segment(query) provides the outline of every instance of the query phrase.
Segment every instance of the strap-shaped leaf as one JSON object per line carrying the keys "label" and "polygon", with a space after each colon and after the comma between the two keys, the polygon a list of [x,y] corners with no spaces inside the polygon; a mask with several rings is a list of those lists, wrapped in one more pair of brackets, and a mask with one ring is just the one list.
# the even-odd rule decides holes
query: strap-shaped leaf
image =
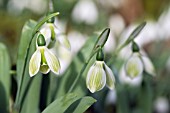
{"label": "strap-shaped leaf", "polygon": [[[30,80],[28,70],[28,68],[26,72],[26,67],[29,68],[25,65],[28,65],[29,64],[28,59],[29,59],[31,55],[29,56],[28,57],[29,50],[28,52],[28,48],[31,49],[33,50],[31,51],[35,51],[35,46],[29,47],[32,40],[31,37],[32,39],[32,29],[35,27],[36,23],[36,22],[31,20],[27,22],[26,23],[23,28],[20,41],[17,58],[17,72],[18,84],[18,88],[16,100],[15,104],[16,104],[18,108],[20,105],[21,100],[18,99],[24,98],[23,97],[25,88],[26,88],[29,81]],[[24,80],[24,85],[23,83]]]}
{"label": "strap-shaped leaf", "polygon": [[67,94],[57,99],[48,106],[42,113],[62,113],[73,103],[77,100],[81,98],[80,97],[73,93],[69,93],[71,94]]}
{"label": "strap-shaped leaf", "polygon": [[73,113],[84,113],[92,104],[96,102],[97,101],[93,98],[88,96],[87,97],[83,97],[80,101],[78,105],[74,111]]}
{"label": "strap-shaped leaf", "polygon": [[0,113],[9,113],[9,104],[10,88],[10,63],[9,54],[8,54],[6,46],[4,44],[0,43],[0,102],[1,100],[0,105]]}
{"label": "strap-shaped leaf", "polygon": [[[22,108],[21,107],[21,112],[19,113],[30,113],[30,111],[33,113],[39,113],[39,108],[40,98],[41,88],[42,76],[40,73],[38,74],[34,77],[29,79],[33,79],[28,90],[25,92],[28,94],[26,94],[21,106]],[[29,78],[29,75],[25,75],[28,76]]]}

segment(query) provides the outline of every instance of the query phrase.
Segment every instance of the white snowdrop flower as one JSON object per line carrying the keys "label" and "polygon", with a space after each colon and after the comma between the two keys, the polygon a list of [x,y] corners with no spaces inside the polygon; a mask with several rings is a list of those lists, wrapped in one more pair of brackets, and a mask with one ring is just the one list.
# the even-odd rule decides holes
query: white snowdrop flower
{"label": "white snowdrop flower", "polygon": [[29,63],[29,71],[30,77],[31,77],[37,74],[39,70],[44,74],[47,74],[50,70],[54,73],[58,75],[60,70],[60,63],[56,56],[45,46],[46,44],[44,37],[42,34],[39,34],[37,40],[37,45],[38,45],[36,50],[32,56]]}
{"label": "white snowdrop flower", "polygon": [[75,22],[82,23],[82,22],[90,25],[95,24],[96,20],[97,22],[98,16],[98,11],[96,6],[92,0],[80,0],[75,6],[73,10],[72,15],[73,20],[75,20]]}
{"label": "white snowdrop flower", "polygon": [[99,90],[103,89],[104,86],[107,85],[109,89],[113,90],[115,87],[115,79],[113,73],[109,67],[103,62],[105,61],[96,61],[90,68],[87,75],[86,82],[87,88],[93,93],[97,91],[101,91]]}
{"label": "white snowdrop flower", "polygon": [[129,59],[128,60],[125,66],[125,68],[127,76],[128,76],[133,79],[134,78],[142,74],[144,67],[143,68],[143,63],[140,57],[140,54],[138,53],[133,53]]}
{"label": "white snowdrop flower", "polygon": [[40,31],[45,37],[45,39],[49,48],[53,47],[56,41],[60,43],[58,44],[60,44],[64,47],[69,50],[71,49],[70,43],[65,34],[60,31],[53,23],[48,23],[48,22],[44,24],[40,30]]}
{"label": "white snowdrop flower", "polygon": [[168,113],[168,112],[170,109],[169,105],[170,107],[170,105],[167,98],[163,97],[159,97],[155,100],[154,105],[154,107],[157,113]]}

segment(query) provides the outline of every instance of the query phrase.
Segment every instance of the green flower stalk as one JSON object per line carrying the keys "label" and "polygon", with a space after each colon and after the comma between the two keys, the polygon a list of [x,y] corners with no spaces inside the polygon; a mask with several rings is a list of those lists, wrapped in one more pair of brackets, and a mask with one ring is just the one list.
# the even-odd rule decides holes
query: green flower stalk
{"label": "green flower stalk", "polygon": [[112,90],[113,88],[114,90],[115,84],[115,79],[113,73],[109,67],[107,66],[103,60],[104,59],[104,55],[103,55],[102,51],[99,51],[97,54],[95,63],[91,66],[89,70],[87,75],[86,82],[87,88],[91,91],[89,92],[95,93],[93,92],[100,91],[107,83],[108,88]]}
{"label": "green flower stalk", "polygon": [[46,42],[44,36],[41,34],[39,34],[37,40],[37,48],[33,55],[32,56],[30,60],[29,67],[29,71],[30,77],[31,77],[37,74],[39,70],[44,74],[47,74],[50,70],[57,75],[59,74],[60,68],[60,63],[57,57],[51,52],[49,50],[46,46]]}

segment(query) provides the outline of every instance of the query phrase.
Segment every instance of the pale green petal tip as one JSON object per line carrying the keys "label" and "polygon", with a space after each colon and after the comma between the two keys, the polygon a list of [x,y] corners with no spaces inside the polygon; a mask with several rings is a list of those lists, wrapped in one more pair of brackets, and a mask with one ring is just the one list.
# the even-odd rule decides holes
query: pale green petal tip
{"label": "pale green petal tip", "polygon": [[41,65],[40,68],[40,72],[44,74],[50,73],[49,72],[50,70],[48,65]]}
{"label": "pale green petal tip", "polygon": [[29,71],[30,77],[32,77],[38,73],[40,66],[41,58],[41,54],[39,50],[36,50],[34,54],[32,56],[29,63]]}
{"label": "pale green petal tip", "polygon": [[57,75],[59,74],[60,68],[60,63],[56,56],[46,48],[45,49],[44,54],[48,65],[51,71]]}

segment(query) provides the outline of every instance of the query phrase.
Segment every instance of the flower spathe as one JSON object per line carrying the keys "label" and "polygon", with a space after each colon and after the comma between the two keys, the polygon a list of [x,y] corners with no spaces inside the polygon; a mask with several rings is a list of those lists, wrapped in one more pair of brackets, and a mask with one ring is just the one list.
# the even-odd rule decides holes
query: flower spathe
{"label": "flower spathe", "polygon": [[37,74],[39,70],[44,74],[47,74],[50,70],[54,73],[58,75],[60,70],[60,65],[59,61],[55,55],[51,52],[49,50],[46,46],[38,46],[37,49],[32,56],[29,63],[29,71],[30,77],[31,77]]}
{"label": "flower spathe", "polygon": [[109,67],[103,62],[105,61],[96,61],[90,68],[87,75],[86,82],[87,87],[90,91],[91,92],[93,93],[100,90],[106,85],[110,88],[108,89],[112,89],[110,90],[114,89],[115,85],[114,86],[115,80],[113,73]]}

